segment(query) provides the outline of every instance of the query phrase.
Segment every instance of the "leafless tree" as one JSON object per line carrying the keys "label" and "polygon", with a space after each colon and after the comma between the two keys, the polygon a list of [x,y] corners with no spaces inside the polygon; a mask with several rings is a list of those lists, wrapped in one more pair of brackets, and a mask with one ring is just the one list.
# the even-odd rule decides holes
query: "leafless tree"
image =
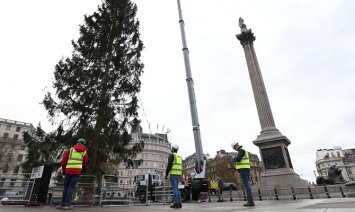
{"label": "leafless tree", "polygon": [[0,139],[0,147],[1,145],[0,152],[0,169],[1,169],[3,173],[5,173],[11,168],[12,168],[19,164],[17,164],[16,156],[17,156],[16,152],[15,145],[10,143],[10,141],[1,141]]}

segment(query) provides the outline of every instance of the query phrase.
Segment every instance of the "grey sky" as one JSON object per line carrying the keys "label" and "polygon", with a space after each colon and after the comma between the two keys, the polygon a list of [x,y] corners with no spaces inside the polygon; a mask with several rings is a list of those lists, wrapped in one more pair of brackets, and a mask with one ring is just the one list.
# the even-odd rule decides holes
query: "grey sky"
{"label": "grey sky", "polygon": [[[181,0],[182,9],[193,77],[204,152],[213,155],[220,149],[231,151],[230,142],[239,141],[251,152],[259,155],[259,149],[251,143],[261,131],[243,50],[235,35],[240,33],[238,22],[239,16],[243,18],[247,27],[252,29],[256,37],[254,44],[277,128],[292,141],[289,150],[295,171],[305,179],[314,181],[316,150],[320,148],[331,148],[338,145],[345,149],[354,147],[353,142],[355,119],[355,78],[354,69],[355,41],[354,14],[355,2],[350,0],[247,1],[231,0]],[[0,17],[2,29],[0,55],[1,66],[0,87],[1,92],[0,117],[32,123],[36,126],[40,121],[46,130],[53,130],[46,118],[46,112],[40,103],[44,95],[42,89],[51,89],[54,67],[62,57],[69,57],[72,50],[71,40],[79,37],[78,25],[83,23],[83,14],[90,14],[95,11],[101,0],[50,1],[40,0],[30,1],[2,1]],[[180,145],[180,152],[184,158],[194,152],[194,144],[188,97],[176,0],[134,0],[138,7],[138,17],[141,23],[140,31],[145,47],[141,58],[145,65],[140,96],[147,116],[140,110],[144,132],[161,132],[170,129],[169,138]]]}

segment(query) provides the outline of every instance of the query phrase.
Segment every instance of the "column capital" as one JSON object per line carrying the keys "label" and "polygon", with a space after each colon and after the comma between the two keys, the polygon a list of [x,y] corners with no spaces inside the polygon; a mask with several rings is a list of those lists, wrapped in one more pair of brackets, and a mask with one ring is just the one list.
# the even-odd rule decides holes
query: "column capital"
{"label": "column capital", "polygon": [[248,44],[253,44],[253,42],[254,42],[256,38],[255,39],[254,33],[252,33],[251,29],[245,31],[240,34],[236,35],[237,38],[240,42],[242,46],[244,46]]}

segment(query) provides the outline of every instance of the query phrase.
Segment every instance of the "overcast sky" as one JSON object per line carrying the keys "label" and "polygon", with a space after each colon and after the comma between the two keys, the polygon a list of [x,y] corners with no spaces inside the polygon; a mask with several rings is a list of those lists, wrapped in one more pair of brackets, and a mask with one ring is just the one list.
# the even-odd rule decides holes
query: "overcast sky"
{"label": "overcast sky", "polygon": [[[243,49],[235,35],[240,33],[237,20],[242,17],[247,27],[252,29],[256,38],[254,45],[268,95],[277,128],[291,141],[289,150],[295,171],[304,179],[314,181],[316,150],[340,145],[343,149],[354,148],[355,104],[355,27],[355,1],[347,0],[250,1],[228,0],[181,0],[182,10],[196,96],[203,150],[213,156],[221,149],[231,151],[230,142],[236,141],[242,144],[249,151],[260,156],[258,148],[252,142],[259,134],[261,130]],[[83,14],[93,14],[101,0],[58,0],[54,1],[40,0],[1,1],[0,65],[1,64],[0,86],[1,94],[0,117],[30,123],[36,126],[40,121],[45,130],[49,131],[53,129],[46,118],[47,114],[43,106],[39,104],[44,96],[44,89],[51,89],[54,67],[62,57],[70,57],[72,49],[71,40],[79,37],[79,24],[83,24]],[[145,46],[141,59],[145,65],[140,96],[141,102],[140,116],[144,133],[166,132],[170,128],[169,138],[171,142],[180,144],[180,153],[184,158],[195,152],[187,87],[177,6],[177,0],[134,0],[138,7],[138,17],[141,23],[140,34]]]}

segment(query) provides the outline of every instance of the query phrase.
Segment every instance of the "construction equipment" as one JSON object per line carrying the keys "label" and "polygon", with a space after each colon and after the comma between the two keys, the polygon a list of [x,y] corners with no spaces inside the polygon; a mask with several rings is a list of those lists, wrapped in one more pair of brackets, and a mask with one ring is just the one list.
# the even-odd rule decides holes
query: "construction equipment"
{"label": "construction equipment", "polygon": [[186,72],[186,83],[187,81],[189,99],[190,107],[194,137],[196,154],[195,167],[195,173],[193,177],[189,180],[191,185],[192,199],[194,200],[198,200],[201,192],[208,192],[209,188],[211,188],[210,181],[205,178],[205,172],[206,160],[203,154],[202,144],[201,139],[200,131],[200,127],[197,110],[196,101],[194,90],[194,86],[191,71],[189,56],[189,51],[187,47],[185,32],[184,27],[184,22],[182,16],[180,0],[177,0],[178,5],[179,19],[182,41],[183,49],[182,49],[184,57],[185,66]]}

